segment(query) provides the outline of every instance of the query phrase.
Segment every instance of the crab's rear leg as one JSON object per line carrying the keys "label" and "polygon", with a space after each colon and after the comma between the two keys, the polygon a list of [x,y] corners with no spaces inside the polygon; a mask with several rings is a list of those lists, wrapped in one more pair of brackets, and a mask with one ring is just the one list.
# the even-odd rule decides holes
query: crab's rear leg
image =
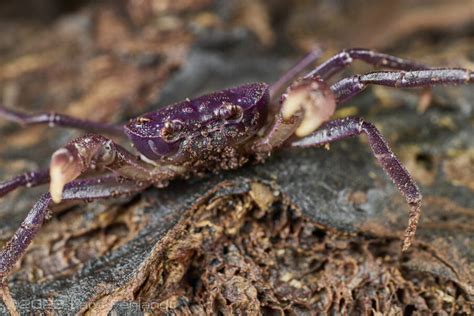
{"label": "crab's rear leg", "polygon": [[49,169],[40,170],[31,172],[27,172],[17,176],[9,180],[4,181],[0,182],[0,197],[4,196],[10,192],[20,187],[32,187],[47,183],[49,182]]}
{"label": "crab's rear leg", "polygon": [[474,83],[474,72],[467,69],[447,68],[441,68],[437,69],[432,69],[408,71],[383,71],[373,72],[362,75],[356,75],[342,79],[330,87],[336,97],[338,105],[352,98],[364,90],[370,84],[399,88],[406,88],[429,87],[445,84],[453,85],[460,84],[470,84]]}
{"label": "crab's rear leg", "polygon": [[346,49],[341,51],[317,67],[305,76],[306,77],[318,76],[325,80],[352,64],[354,60],[359,60],[374,66],[388,68],[396,70],[416,70],[427,69],[428,67],[424,65],[408,59],[401,58],[367,49],[359,48],[354,48],[350,49]]}
{"label": "crab's rear leg", "polygon": [[84,131],[119,135],[123,135],[123,127],[119,125],[97,122],[75,118],[67,115],[54,113],[46,113],[28,114],[12,110],[4,106],[0,105],[0,118],[17,123],[23,126],[43,124],[41,125],[47,125],[51,127],[59,126],[84,130]]}
{"label": "crab's rear leg", "polygon": [[[318,76],[324,80],[328,79],[345,68],[351,65],[355,60],[359,60],[374,66],[398,70],[416,70],[427,69],[428,67],[420,63],[391,55],[377,52],[372,50],[360,48],[353,48],[343,50],[336,54],[307,74],[304,78],[314,77]],[[279,78],[275,83],[270,86],[270,91],[271,99],[273,99],[283,87],[288,82],[295,79],[300,72],[320,57],[322,52],[320,49],[315,49],[308,54]]]}
{"label": "crab's rear leg", "polygon": [[420,214],[422,196],[418,187],[406,169],[394,154],[381,134],[374,125],[359,118],[346,118],[328,122],[315,132],[308,136],[291,143],[291,147],[308,147],[321,146],[336,141],[350,137],[359,135],[363,133],[367,135],[369,145],[373,152],[375,157],[410,205],[409,222],[408,226],[405,232],[405,236],[402,249],[407,250],[410,246],[414,238]]}
{"label": "crab's rear leg", "polygon": [[[25,253],[27,248],[42,226],[49,211],[48,208],[52,200],[50,193],[45,193],[41,197],[32,208],[25,219],[7,244],[3,248],[0,252],[0,296],[11,311],[15,310],[6,284],[8,276],[16,263]],[[144,190],[150,183],[143,182],[139,183],[127,180],[123,181],[119,181],[116,176],[109,175],[93,179],[77,180],[66,185],[63,194],[63,200],[80,200],[89,201],[93,199],[100,199],[131,194]]]}

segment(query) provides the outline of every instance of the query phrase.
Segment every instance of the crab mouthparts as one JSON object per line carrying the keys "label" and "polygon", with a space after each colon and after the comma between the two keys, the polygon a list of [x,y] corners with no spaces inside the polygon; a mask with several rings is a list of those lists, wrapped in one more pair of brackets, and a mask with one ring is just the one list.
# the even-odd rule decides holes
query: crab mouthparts
{"label": "crab mouthparts", "polygon": [[61,202],[63,189],[66,184],[75,179],[80,175],[82,170],[81,163],[77,161],[71,153],[66,148],[61,148],[52,155],[50,167],[50,192],[52,200],[56,203]]}

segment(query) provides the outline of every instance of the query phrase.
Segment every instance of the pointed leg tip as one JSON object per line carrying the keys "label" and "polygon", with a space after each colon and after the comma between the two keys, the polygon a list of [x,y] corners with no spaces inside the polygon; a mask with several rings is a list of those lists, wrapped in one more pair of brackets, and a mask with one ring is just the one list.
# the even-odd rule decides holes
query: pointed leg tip
{"label": "pointed leg tip", "polygon": [[416,231],[416,225],[414,228],[410,223],[408,227],[406,230],[405,235],[403,241],[402,248],[402,252],[404,252],[408,250],[411,246],[414,240]]}
{"label": "pointed leg tip", "polygon": [[404,252],[409,251],[407,250],[411,247],[412,241],[410,240],[404,240],[403,243],[402,248],[402,252]]}
{"label": "pointed leg tip", "polygon": [[402,245],[402,252],[406,252],[411,246],[415,237],[416,227],[414,228],[409,225],[405,233],[404,239]]}
{"label": "pointed leg tip", "polygon": [[9,289],[7,284],[2,280],[0,284],[0,300],[2,300],[11,316],[19,316],[20,314],[18,311],[14,300],[10,293]]}
{"label": "pointed leg tip", "polygon": [[421,214],[421,207],[420,202],[416,202],[416,203],[411,204],[411,208],[409,214],[409,220],[407,229],[406,229],[402,247],[402,252],[404,252],[408,250],[411,246],[415,237],[416,232],[418,224]]}

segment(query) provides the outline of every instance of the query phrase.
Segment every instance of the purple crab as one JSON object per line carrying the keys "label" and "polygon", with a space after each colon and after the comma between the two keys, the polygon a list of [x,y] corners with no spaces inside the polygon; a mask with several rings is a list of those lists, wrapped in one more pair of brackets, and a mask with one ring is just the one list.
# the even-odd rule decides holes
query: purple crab
{"label": "purple crab", "polygon": [[[53,153],[49,169],[25,173],[0,184],[0,197],[21,186],[29,187],[49,183],[49,192],[42,195],[13,236],[0,252],[0,279],[4,302],[11,306],[12,302],[6,283],[9,274],[45,221],[50,203],[58,203],[64,200],[89,200],[107,198],[139,192],[151,186],[164,187],[173,179],[183,178],[240,167],[250,160],[260,162],[268,158],[274,149],[281,147],[310,147],[321,146],[350,137],[365,134],[376,159],[395,184],[410,206],[408,227],[405,232],[402,250],[408,249],[412,243],[420,215],[422,196],[414,180],[392,151],[384,138],[374,125],[361,118],[350,117],[331,120],[336,108],[360,93],[370,84],[401,88],[429,87],[444,84],[474,84],[474,72],[466,69],[446,68],[431,68],[412,61],[365,49],[348,49],[340,52],[302,77],[295,78],[321,55],[319,49],[310,53],[273,84],[251,83],[182,101],[132,119],[124,125],[107,124],[83,120],[55,113],[28,115],[0,106],[0,117],[24,125],[43,124],[81,129],[90,132],[128,137],[139,154],[134,154],[107,137],[97,134],[87,134],[75,139]],[[355,60],[360,60],[375,66],[392,69],[348,77],[329,85],[330,78]],[[97,176],[80,177],[91,170],[96,170]]]}

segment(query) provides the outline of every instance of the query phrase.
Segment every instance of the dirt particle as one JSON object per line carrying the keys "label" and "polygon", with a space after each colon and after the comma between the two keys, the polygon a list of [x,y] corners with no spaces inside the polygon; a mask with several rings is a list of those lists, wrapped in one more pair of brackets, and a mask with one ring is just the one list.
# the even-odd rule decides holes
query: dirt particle
{"label": "dirt particle", "polygon": [[268,187],[257,182],[253,182],[251,185],[251,189],[250,193],[251,197],[255,200],[255,202],[259,207],[259,208],[263,210],[268,209],[268,208],[273,202],[275,197],[272,191]]}

